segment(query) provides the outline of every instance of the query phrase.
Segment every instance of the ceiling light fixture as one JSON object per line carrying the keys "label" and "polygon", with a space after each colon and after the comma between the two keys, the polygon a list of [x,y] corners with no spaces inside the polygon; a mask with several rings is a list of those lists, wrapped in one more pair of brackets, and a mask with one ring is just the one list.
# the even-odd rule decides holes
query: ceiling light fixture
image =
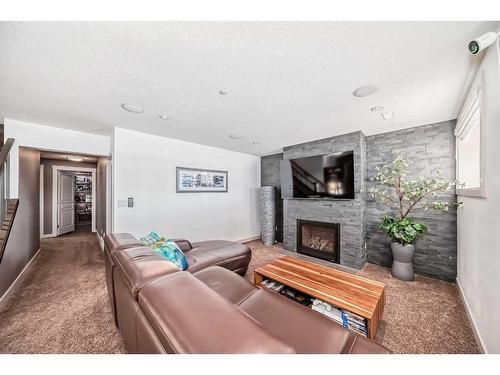
{"label": "ceiling light fixture", "polygon": [[129,112],[136,113],[141,113],[144,111],[143,108],[137,105],[132,104],[128,103],[124,103],[120,105],[123,109]]}
{"label": "ceiling light fixture", "polygon": [[255,145],[260,145],[261,143],[261,141],[252,141],[252,144]]}
{"label": "ceiling light fixture", "polygon": [[241,135],[233,134],[230,134],[228,137],[233,140],[240,139],[244,136]]}
{"label": "ceiling light fixture", "polygon": [[395,116],[394,112],[390,111],[386,112],[381,112],[381,117],[385,120],[393,119]]}
{"label": "ceiling light fixture", "polygon": [[83,156],[73,155],[67,155],[67,159],[71,161],[77,162],[81,162],[84,161],[84,157]]}
{"label": "ceiling light fixture", "polygon": [[171,118],[169,117],[168,116],[168,115],[164,113],[163,113],[159,115],[159,118],[163,120],[166,120]]}
{"label": "ceiling light fixture", "polygon": [[219,94],[222,95],[227,95],[228,93],[228,91],[226,90],[221,89],[220,91],[219,89]]}
{"label": "ceiling light fixture", "polygon": [[356,97],[365,97],[373,94],[379,90],[379,86],[375,85],[366,85],[362,86],[353,91],[353,95]]}
{"label": "ceiling light fixture", "polygon": [[383,110],[385,108],[382,106],[375,106],[371,108],[370,111],[373,112],[378,112]]}

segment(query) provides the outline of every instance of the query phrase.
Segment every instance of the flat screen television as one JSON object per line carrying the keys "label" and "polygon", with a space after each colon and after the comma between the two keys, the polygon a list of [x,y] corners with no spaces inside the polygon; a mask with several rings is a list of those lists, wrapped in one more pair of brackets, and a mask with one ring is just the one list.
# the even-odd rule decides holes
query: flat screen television
{"label": "flat screen television", "polygon": [[295,159],[291,159],[282,164],[282,169],[281,179],[283,196],[292,196],[295,198],[319,198],[342,199],[354,199],[354,170],[353,151],[348,151]]}

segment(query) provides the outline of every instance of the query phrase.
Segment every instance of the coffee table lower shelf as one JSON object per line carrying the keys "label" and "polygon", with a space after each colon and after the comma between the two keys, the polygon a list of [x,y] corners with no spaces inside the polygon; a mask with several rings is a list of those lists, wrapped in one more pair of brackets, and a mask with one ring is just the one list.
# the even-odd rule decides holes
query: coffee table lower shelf
{"label": "coffee table lower shelf", "polygon": [[308,297],[318,299],[338,308],[359,316],[365,319],[367,323],[367,337],[373,339],[375,337],[385,304],[385,285],[356,275],[311,263],[303,260],[290,257],[283,257],[267,265],[257,268],[254,272],[254,283],[257,287],[276,292],[260,284],[264,279],[269,279],[295,290]]}

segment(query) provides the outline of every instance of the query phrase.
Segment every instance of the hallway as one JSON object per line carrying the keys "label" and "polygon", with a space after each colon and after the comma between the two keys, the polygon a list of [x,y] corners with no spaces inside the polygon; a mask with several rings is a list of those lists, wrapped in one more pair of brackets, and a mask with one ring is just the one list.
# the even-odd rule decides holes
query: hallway
{"label": "hallway", "polygon": [[94,233],[76,232],[68,235],[41,240],[41,250],[31,266],[24,280],[7,303],[0,311],[0,353],[125,353],[120,335],[113,322],[105,285],[103,256]]}

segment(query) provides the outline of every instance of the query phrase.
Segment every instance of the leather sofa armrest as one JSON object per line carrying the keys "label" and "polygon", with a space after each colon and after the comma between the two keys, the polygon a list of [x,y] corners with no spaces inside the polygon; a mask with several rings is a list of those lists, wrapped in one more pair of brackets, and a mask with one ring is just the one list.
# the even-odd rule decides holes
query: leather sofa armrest
{"label": "leather sofa armrest", "polygon": [[184,252],[186,252],[192,249],[192,247],[191,243],[187,239],[181,238],[176,238],[171,240],[176,243],[179,248]]}

